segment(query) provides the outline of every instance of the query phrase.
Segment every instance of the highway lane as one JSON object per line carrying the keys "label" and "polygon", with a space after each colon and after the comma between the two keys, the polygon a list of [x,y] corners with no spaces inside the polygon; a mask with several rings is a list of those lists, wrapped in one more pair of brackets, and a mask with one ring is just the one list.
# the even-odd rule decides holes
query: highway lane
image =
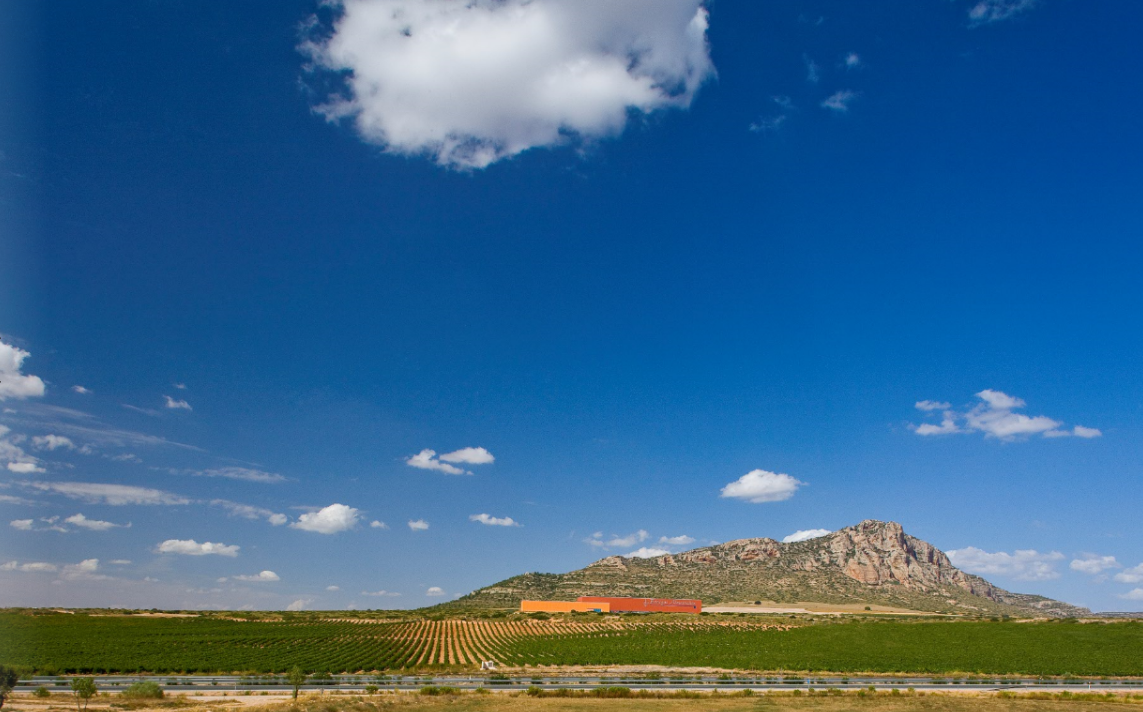
{"label": "highway lane", "polygon": [[[309,682],[301,688],[309,692],[330,691],[365,692],[367,685],[383,690],[415,691],[426,686],[446,686],[464,690],[486,688],[492,691],[519,691],[534,686],[543,689],[589,690],[609,686],[627,687],[633,690],[794,690],[859,689],[937,691],[980,691],[1023,690],[1089,692],[1143,692],[1143,678],[1074,679],[977,677],[973,678],[952,678],[932,676],[873,677],[833,676],[759,676],[669,675],[656,679],[640,676],[547,675],[465,676],[405,675],[383,676],[337,676],[328,683]],[[135,681],[156,681],[166,691],[191,694],[218,692],[288,692],[292,689],[281,676],[98,675],[94,677],[99,690],[110,692],[121,691]],[[41,685],[54,692],[69,692],[69,678],[44,676],[19,681],[17,691],[30,691]]]}

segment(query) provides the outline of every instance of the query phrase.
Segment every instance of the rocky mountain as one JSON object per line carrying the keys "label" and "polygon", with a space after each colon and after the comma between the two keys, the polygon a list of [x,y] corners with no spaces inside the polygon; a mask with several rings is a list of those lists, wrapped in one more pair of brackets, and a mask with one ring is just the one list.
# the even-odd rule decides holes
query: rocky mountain
{"label": "rocky mountain", "polygon": [[1012,593],[954,567],[945,553],[930,544],[905,533],[898,523],[868,520],[819,538],[786,544],[769,538],[742,539],[648,559],[609,556],[577,571],[561,574],[530,573],[516,576],[457,599],[449,607],[517,607],[521,599],[546,600],[571,600],[580,595],[698,598],[709,604],[763,600],[785,603],[806,602],[876,604],[940,613],[1067,617],[1090,614],[1088,610],[1035,595]]}

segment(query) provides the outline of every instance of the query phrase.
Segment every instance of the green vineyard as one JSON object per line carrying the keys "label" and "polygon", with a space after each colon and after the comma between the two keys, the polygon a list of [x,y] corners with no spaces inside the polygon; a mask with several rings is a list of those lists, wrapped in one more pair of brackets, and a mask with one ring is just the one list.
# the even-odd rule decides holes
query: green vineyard
{"label": "green vineyard", "polygon": [[164,618],[135,616],[42,614],[0,613],[0,663],[27,666],[44,673],[281,673],[296,665],[308,671],[339,673],[402,671],[473,671],[486,659],[511,667],[581,665],[655,665],[773,671],[895,672],[1054,675],[1143,675],[1143,624],[1136,622],[1085,624],[1070,622],[949,622],[871,621],[783,624],[738,619],[633,618],[468,620],[464,619],[351,620],[301,616],[285,619],[241,619],[215,615]]}

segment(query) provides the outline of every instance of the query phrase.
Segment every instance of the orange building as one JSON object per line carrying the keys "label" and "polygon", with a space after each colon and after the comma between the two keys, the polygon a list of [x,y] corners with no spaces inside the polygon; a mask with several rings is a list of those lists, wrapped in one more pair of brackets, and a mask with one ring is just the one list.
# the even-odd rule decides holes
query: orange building
{"label": "orange building", "polygon": [[580,596],[576,601],[580,602],[593,603],[609,606],[609,612],[666,612],[700,614],[702,607],[702,600],[686,599],[603,597]]}
{"label": "orange building", "polygon": [[611,611],[610,605],[605,602],[537,601],[522,600],[520,610],[524,612],[601,612],[606,613]]}

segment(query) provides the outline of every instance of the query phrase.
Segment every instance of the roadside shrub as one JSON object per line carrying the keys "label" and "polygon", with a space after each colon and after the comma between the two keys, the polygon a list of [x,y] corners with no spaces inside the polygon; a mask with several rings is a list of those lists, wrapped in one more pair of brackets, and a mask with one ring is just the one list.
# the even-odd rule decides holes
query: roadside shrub
{"label": "roadside shrub", "polygon": [[162,699],[164,696],[164,692],[157,682],[151,681],[136,682],[132,684],[121,693],[123,697],[130,699]]}
{"label": "roadside shrub", "polygon": [[38,698],[46,698],[50,697],[50,692],[45,686],[41,685],[34,690],[33,695]]}
{"label": "roadside shrub", "polygon": [[421,695],[434,696],[448,696],[460,694],[460,690],[457,688],[449,686],[433,686],[432,685],[422,687],[419,692]]}
{"label": "roadside shrub", "polygon": [[379,688],[378,686],[373,684],[369,684],[364,687],[366,694],[372,695],[378,692]]}

